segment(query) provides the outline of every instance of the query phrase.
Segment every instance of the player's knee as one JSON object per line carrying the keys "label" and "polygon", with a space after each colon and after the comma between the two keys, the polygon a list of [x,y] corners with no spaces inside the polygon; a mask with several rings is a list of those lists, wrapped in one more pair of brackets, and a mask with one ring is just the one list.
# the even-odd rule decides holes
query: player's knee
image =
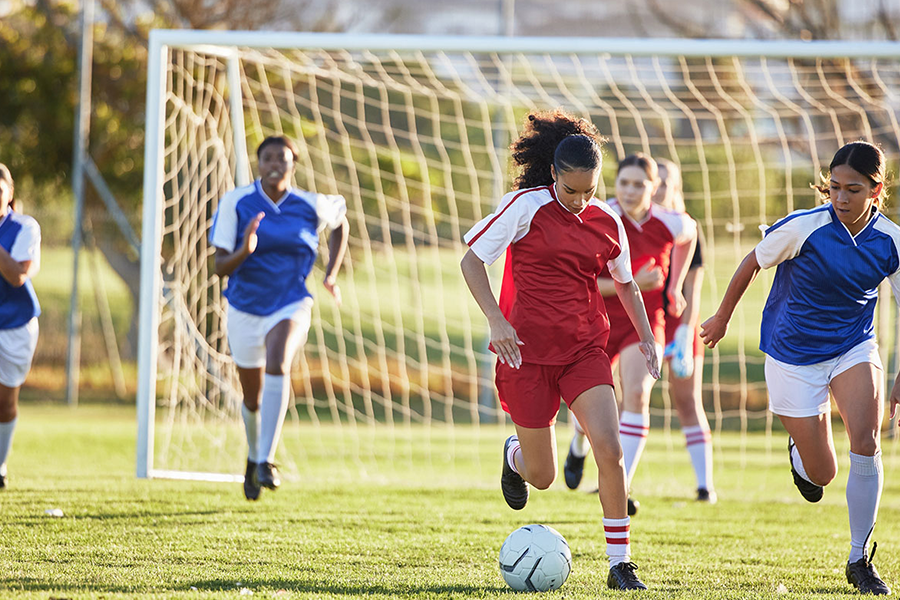
{"label": "player's knee", "polygon": [[609,440],[600,439],[592,446],[595,459],[598,465],[614,465],[619,463],[623,458],[623,451],[617,437]]}
{"label": "player's knee", "polygon": [[528,482],[535,488],[539,490],[546,490],[552,485],[556,477],[556,470],[548,468],[549,469],[541,469],[534,473],[529,473],[529,478]]}
{"label": "player's knee", "polygon": [[828,485],[836,477],[838,470],[836,462],[823,462],[823,463],[811,465],[804,465],[807,474],[811,482],[817,485],[824,486]]}
{"label": "player's knee", "polygon": [[879,449],[879,446],[877,438],[877,433],[873,431],[867,431],[862,434],[851,436],[851,452],[858,455],[867,456],[874,456]]}

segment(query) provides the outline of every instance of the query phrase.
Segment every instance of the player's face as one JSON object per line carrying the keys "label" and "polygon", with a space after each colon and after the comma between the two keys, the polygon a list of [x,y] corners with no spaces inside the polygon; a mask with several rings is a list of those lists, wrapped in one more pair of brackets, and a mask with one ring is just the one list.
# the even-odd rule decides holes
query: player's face
{"label": "player's face", "polygon": [[259,162],[258,166],[262,182],[271,188],[283,191],[290,186],[293,169],[293,156],[290,149],[280,144],[270,144],[263,149],[259,156]]}
{"label": "player's face", "polygon": [[676,188],[674,178],[670,176],[666,167],[660,165],[658,174],[659,178],[659,182],[656,191],[652,196],[652,201],[656,204],[660,205],[666,208],[672,208],[673,202],[673,198]]}
{"label": "player's face", "polygon": [[635,220],[640,220],[645,216],[650,207],[656,186],[643,169],[637,166],[627,166],[620,170],[616,179],[616,198],[626,213]]}
{"label": "player's face", "polygon": [[551,165],[551,171],[555,184],[555,188],[558,200],[566,209],[575,214],[581,213],[587,206],[595,192],[599,177],[599,169],[589,171],[577,170],[558,172]]}
{"label": "player's face", "polygon": [[8,181],[4,179],[0,179],[0,217],[5,216],[8,210],[9,204],[12,199],[12,187]]}
{"label": "player's face", "polygon": [[832,170],[829,189],[831,202],[839,219],[849,230],[854,235],[863,229],[870,219],[872,206],[882,189],[882,184],[873,186],[869,178],[863,175],[848,165],[839,165]]}

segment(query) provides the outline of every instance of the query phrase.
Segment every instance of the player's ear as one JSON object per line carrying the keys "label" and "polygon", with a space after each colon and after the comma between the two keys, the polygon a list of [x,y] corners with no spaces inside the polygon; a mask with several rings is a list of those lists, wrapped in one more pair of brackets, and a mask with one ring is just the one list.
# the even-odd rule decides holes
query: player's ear
{"label": "player's ear", "polygon": [[551,175],[554,182],[558,181],[557,180],[557,174],[555,169],[555,165],[551,164],[550,167]]}
{"label": "player's ear", "polygon": [[879,198],[883,190],[884,184],[883,182],[879,182],[873,189],[871,195],[871,197],[875,198]]}

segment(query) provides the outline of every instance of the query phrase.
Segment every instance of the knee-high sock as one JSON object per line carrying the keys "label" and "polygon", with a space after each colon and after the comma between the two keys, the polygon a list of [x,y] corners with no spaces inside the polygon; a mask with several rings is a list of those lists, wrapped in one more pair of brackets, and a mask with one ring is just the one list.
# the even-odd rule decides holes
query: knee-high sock
{"label": "knee-high sock", "polygon": [[12,421],[4,423],[0,423],[0,476],[5,476],[7,471],[6,464],[11,448],[14,430],[17,422],[17,418],[14,418]]}
{"label": "knee-high sock", "polygon": [[571,418],[574,426],[574,433],[570,444],[570,448],[569,452],[576,457],[580,458],[586,456],[589,450],[590,446],[583,429],[574,414],[571,414]]}
{"label": "knee-high sock", "polygon": [[606,541],[606,552],[609,559],[609,566],[612,567],[620,563],[630,561],[630,517],[626,517],[622,519],[614,519],[604,518],[602,519]]}
{"label": "knee-high sock", "polygon": [[242,417],[245,429],[248,445],[248,460],[255,462],[259,462],[258,455],[260,432],[261,425],[260,410],[255,411],[251,411],[244,405],[242,405]]}
{"label": "knee-high sock", "polygon": [[712,470],[712,448],[710,431],[698,425],[698,426],[682,427],[686,440],[687,449],[694,469],[697,481],[697,487],[713,491]]}
{"label": "knee-high sock", "polygon": [[880,451],[872,457],[854,454],[850,452],[850,465],[846,493],[851,534],[851,547],[849,561],[854,562],[867,555],[868,540],[875,524],[883,486],[883,469]]}
{"label": "knee-high sock", "polygon": [[792,447],[791,454],[791,463],[796,472],[804,479],[810,482],[810,483],[814,483],[808,477],[799,452],[796,445]]}
{"label": "knee-high sock", "polygon": [[261,416],[260,438],[257,457],[259,462],[274,462],[274,457],[285,416],[289,397],[289,378],[284,375],[276,375],[265,373],[260,410]]}
{"label": "knee-high sock", "polygon": [[620,419],[620,440],[623,451],[627,483],[629,487],[646,443],[649,430],[649,416],[641,413],[622,412]]}

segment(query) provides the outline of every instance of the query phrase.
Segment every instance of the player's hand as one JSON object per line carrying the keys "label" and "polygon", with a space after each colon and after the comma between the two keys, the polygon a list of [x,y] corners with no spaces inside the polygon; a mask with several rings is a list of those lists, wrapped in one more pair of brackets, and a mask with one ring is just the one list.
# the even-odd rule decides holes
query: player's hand
{"label": "player's hand", "polygon": [[655,259],[651,259],[646,263],[634,274],[633,279],[641,291],[647,291],[656,290],[662,288],[665,283],[665,279],[661,267],[657,266]]}
{"label": "player's hand", "polygon": [[525,344],[519,339],[515,330],[512,326],[505,318],[501,316],[494,320],[489,320],[491,335],[491,344],[497,353],[500,362],[517,369],[521,367],[522,361],[521,352],[519,347]]}
{"label": "player's hand", "polygon": [[334,276],[324,278],[323,285],[325,288],[333,297],[337,306],[340,307],[342,303],[342,298],[341,291],[336,281],[336,277]]}
{"label": "player's hand", "polygon": [[639,343],[639,347],[646,360],[648,371],[654,379],[660,379],[660,365],[661,361],[660,354],[660,346],[653,341],[643,341]]}
{"label": "player's hand", "polygon": [[725,318],[721,317],[717,313],[702,323],[700,327],[700,335],[702,342],[710,348],[714,348],[719,341],[725,336],[728,328],[729,320]]}
{"label": "player's hand", "polygon": [[[890,396],[890,403],[891,407],[890,412],[890,419],[894,419],[897,414],[897,410],[900,405],[900,375],[899,373],[892,388]],[[898,420],[898,424],[900,424],[900,420]]]}
{"label": "player's hand", "polygon": [[258,243],[258,238],[257,231],[261,221],[265,217],[265,212],[259,212],[247,226],[244,232],[244,242],[243,246],[244,250],[247,255],[251,254],[256,250]]}
{"label": "player's hand", "polygon": [[670,288],[665,291],[668,299],[667,312],[670,315],[676,318],[680,317],[687,305],[687,303],[680,289],[678,290],[674,290]]}

